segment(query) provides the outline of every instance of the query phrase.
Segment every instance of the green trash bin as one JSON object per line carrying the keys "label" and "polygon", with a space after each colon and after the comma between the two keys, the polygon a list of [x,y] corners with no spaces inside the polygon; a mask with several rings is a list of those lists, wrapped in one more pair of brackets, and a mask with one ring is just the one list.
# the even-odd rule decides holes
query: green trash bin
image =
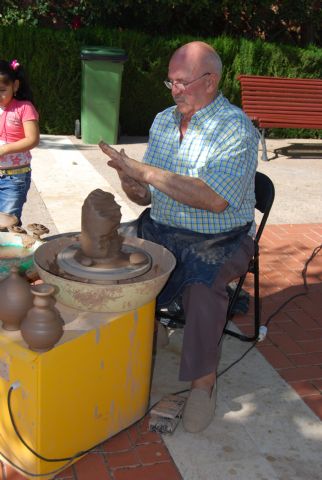
{"label": "green trash bin", "polygon": [[80,126],[82,141],[87,144],[97,144],[101,139],[111,144],[117,144],[119,121],[119,111],[123,66],[127,58],[125,51],[119,48],[96,46],[83,47],[81,51],[82,69],[81,114],[81,124]]}

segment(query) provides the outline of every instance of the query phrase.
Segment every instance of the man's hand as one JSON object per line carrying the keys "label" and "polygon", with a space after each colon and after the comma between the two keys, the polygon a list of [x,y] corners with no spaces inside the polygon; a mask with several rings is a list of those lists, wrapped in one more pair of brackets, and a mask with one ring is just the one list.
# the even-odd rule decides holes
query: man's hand
{"label": "man's hand", "polygon": [[140,205],[148,205],[150,202],[150,192],[148,187],[145,183],[133,178],[131,168],[131,162],[137,163],[136,161],[129,158],[125,153],[124,148],[119,152],[109,145],[102,141],[98,145],[104,153],[109,156],[111,160],[107,162],[108,165],[116,170],[119,176],[123,190],[131,200]]}
{"label": "man's hand", "polygon": [[126,175],[121,172],[119,172],[119,177],[121,181],[122,187],[124,191],[128,196],[130,198],[134,198],[138,197],[142,199],[145,199],[147,195],[148,190],[146,185],[142,184],[130,177]]}
{"label": "man's hand", "polygon": [[99,144],[99,146],[104,153],[112,159],[107,164],[118,171],[122,171],[125,166],[124,157],[126,157],[125,153],[123,149],[119,152],[115,149],[109,145],[102,141]]}

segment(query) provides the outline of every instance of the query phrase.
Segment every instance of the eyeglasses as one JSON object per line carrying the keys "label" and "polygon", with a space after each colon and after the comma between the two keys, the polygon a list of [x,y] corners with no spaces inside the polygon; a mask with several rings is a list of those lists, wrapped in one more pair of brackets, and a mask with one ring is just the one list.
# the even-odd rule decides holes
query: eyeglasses
{"label": "eyeglasses", "polygon": [[173,87],[174,86],[175,86],[180,89],[184,90],[187,86],[199,80],[205,76],[210,74],[212,73],[209,72],[205,73],[199,77],[189,82],[165,80],[164,83],[167,88],[171,90]]}

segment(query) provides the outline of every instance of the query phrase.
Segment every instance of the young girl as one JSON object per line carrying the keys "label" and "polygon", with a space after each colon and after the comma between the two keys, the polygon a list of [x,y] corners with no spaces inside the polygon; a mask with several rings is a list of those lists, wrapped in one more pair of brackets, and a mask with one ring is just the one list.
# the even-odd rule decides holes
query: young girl
{"label": "young girl", "polygon": [[0,60],[0,212],[15,215],[18,220],[18,225],[21,225],[22,208],[26,200],[31,181],[31,170],[30,165],[31,157],[30,150],[39,144],[38,114],[32,103],[32,95],[23,73],[23,69],[16,60],[9,62],[5,60]]}

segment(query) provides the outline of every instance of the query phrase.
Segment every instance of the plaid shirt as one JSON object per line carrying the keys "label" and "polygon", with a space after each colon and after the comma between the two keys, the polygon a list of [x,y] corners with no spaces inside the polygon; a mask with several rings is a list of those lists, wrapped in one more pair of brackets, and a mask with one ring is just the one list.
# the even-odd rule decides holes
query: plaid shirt
{"label": "plaid shirt", "polygon": [[[144,163],[182,175],[200,178],[218,194],[228,202],[229,206],[220,214],[201,209],[197,209],[178,202],[151,186],[151,217],[158,223],[203,233],[217,233],[226,232],[253,221],[255,204],[254,179],[257,165],[258,145],[259,136],[248,117],[237,107],[232,104],[220,93],[214,101],[194,114],[181,143],[179,130],[181,115],[174,105],[157,115],[151,127],[148,146],[144,158]],[[250,233],[254,233],[253,227]]]}

